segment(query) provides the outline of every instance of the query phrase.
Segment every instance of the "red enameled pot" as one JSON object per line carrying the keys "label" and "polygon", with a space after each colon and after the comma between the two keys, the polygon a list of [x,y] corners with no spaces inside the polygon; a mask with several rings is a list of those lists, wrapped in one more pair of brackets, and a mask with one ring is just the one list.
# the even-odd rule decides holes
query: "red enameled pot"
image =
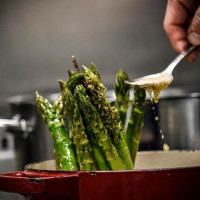
{"label": "red enameled pot", "polygon": [[171,151],[165,152],[160,151],[156,152],[143,152],[138,153],[136,163],[136,169],[128,171],[103,171],[89,172],[81,171],[73,172],[55,171],[55,163],[53,160],[30,164],[25,167],[25,171],[0,174],[0,190],[10,192],[18,193],[26,196],[30,200],[102,200],[183,200],[200,199],[200,151]]}

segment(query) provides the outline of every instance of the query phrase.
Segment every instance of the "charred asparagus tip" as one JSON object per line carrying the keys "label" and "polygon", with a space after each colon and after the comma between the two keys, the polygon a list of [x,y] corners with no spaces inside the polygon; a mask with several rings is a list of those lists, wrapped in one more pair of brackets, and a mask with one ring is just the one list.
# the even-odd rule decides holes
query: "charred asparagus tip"
{"label": "charred asparagus tip", "polygon": [[61,89],[62,91],[65,86],[65,82],[62,80],[58,80],[58,81]]}
{"label": "charred asparagus tip", "polygon": [[71,72],[72,71],[68,70],[68,74],[70,77],[71,73]]}
{"label": "charred asparagus tip", "polygon": [[78,73],[81,73],[81,71],[78,65],[74,54],[72,57],[72,61]]}
{"label": "charred asparagus tip", "polygon": [[75,74],[76,74],[76,72],[72,70],[68,70],[68,73],[69,77],[70,77]]}

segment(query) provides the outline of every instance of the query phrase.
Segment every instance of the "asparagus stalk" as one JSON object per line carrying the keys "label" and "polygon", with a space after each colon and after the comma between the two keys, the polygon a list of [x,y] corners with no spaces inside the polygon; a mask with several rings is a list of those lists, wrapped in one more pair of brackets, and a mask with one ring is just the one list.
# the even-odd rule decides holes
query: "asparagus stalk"
{"label": "asparagus stalk", "polygon": [[83,73],[79,73],[72,75],[69,79],[66,84],[67,88],[73,93],[74,89],[76,86],[77,85],[82,81],[83,77]]}
{"label": "asparagus stalk", "polygon": [[100,74],[96,66],[92,61],[91,64],[89,68],[93,73],[94,74],[100,79],[98,80],[102,80],[100,78]]}
{"label": "asparagus stalk", "polygon": [[139,145],[140,139],[140,135],[143,125],[144,111],[145,99],[146,95],[145,90],[146,89],[140,88],[137,86],[135,86],[134,89],[134,99],[132,103],[133,108],[132,109],[131,115],[129,120],[126,135],[126,140],[128,145],[132,160],[133,164],[134,165]]}
{"label": "asparagus stalk", "polygon": [[98,78],[87,68],[83,66],[82,71],[83,69],[84,75],[84,81],[86,82],[86,86],[87,92],[89,95],[91,99],[91,101],[94,105],[96,107],[97,111],[100,115],[103,124],[107,130],[110,137],[117,150],[119,155],[123,162],[127,170],[133,169],[133,166],[131,158],[128,147],[126,143],[126,141],[124,137],[124,130],[121,124],[120,118],[113,108],[110,103],[107,99],[106,97],[105,90],[101,91],[101,88],[105,87],[100,82]]}
{"label": "asparagus stalk", "polygon": [[58,96],[58,97],[54,103],[53,102],[53,106],[55,109],[56,114],[62,116],[63,119],[67,118],[66,117],[66,113],[63,106],[62,96]]}
{"label": "asparagus stalk", "polygon": [[[74,72],[70,77],[68,81],[69,82],[60,81],[63,83],[59,85],[61,86],[59,87],[62,87],[62,85],[66,85],[67,88],[68,86],[68,88],[72,93],[74,90],[74,89],[78,83],[82,80],[83,76],[83,74]],[[56,100],[53,105],[56,110],[56,113],[62,116],[64,120],[66,118],[66,114],[65,110],[63,106],[63,98],[61,94]]]}
{"label": "asparagus stalk", "polygon": [[72,142],[69,138],[65,126],[65,124],[62,118],[59,114],[59,112],[57,113],[55,108],[50,104],[48,100],[41,96],[40,96],[38,92],[36,92],[36,103],[38,111],[42,118],[44,120],[48,127],[50,131],[51,136],[54,141],[54,148],[55,146],[54,152],[56,163],[57,169],[61,170],[70,171],[75,171],[79,170],[73,143]]}
{"label": "asparagus stalk", "polygon": [[122,125],[125,129],[126,115],[129,104],[129,95],[130,89],[131,87],[127,84],[124,83],[125,80],[129,80],[128,76],[123,70],[119,70],[117,74],[116,79],[115,88],[114,88],[116,96],[115,107],[115,111],[119,114],[122,124]]}
{"label": "asparagus stalk", "polygon": [[80,85],[75,88],[74,94],[83,117],[84,122],[87,130],[89,131],[87,132],[92,132],[95,136],[100,147],[109,165],[112,170],[122,170],[126,169],[121,159],[118,154],[118,153],[109,136],[107,133],[107,129],[104,126],[96,109],[92,104],[90,101],[90,99],[86,94],[85,88],[81,85]]}
{"label": "asparagus stalk", "polygon": [[105,89],[105,87],[101,82],[97,75],[94,74],[90,69],[83,65],[82,68],[83,73],[84,75],[84,79],[85,85],[92,85],[96,89],[98,90]]}
{"label": "asparagus stalk", "polygon": [[69,118],[70,122],[70,127],[73,140],[76,150],[78,162],[81,170],[88,170],[86,171],[96,170],[96,167],[94,158],[93,158],[91,146],[90,147],[89,141],[85,132],[85,129],[79,109],[76,102],[71,92],[66,86],[65,82],[61,81],[59,81],[60,84],[62,89],[63,101],[64,108],[66,113]]}

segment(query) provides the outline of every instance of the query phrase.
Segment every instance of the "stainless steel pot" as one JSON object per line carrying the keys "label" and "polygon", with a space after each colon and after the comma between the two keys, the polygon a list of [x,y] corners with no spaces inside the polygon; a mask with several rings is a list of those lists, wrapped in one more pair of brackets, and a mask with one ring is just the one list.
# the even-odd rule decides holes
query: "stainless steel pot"
{"label": "stainless steel pot", "polygon": [[[159,127],[159,146],[161,147],[163,143],[169,144],[171,150],[178,149],[191,150],[200,149],[200,86],[196,87],[190,88],[185,88],[176,92],[175,94],[167,95],[167,90],[163,95],[158,105]],[[164,136],[164,140],[161,139],[162,134],[160,134],[160,129]]]}
{"label": "stainless steel pot", "polygon": [[[148,93],[147,95],[144,116],[144,126],[142,130],[141,136],[141,140],[139,150],[162,150],[164,144],[167,144],[171,150],[193,150],[200,149],[200,86],[188,87],[180,88],[169,88],[161,92],[159,103],[155,104],[151,102]],[[128,112],[128,116],[130,115],[132,107],[130,105]],[[112,101],[115,101],[114,97]]]}

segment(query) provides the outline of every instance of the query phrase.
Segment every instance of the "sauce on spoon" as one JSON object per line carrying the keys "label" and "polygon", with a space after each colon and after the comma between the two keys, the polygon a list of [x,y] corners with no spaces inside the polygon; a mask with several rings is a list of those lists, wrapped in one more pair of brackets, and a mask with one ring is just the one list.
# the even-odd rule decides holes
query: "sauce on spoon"
{"label": "sauce on spoon", "polygon": [[153,96],[154,102],[158,104],[160,92],[165,89],[171,84],[173,80],[173,76],[171,74],[165,73],[156,73],[158,74],[142,77],[144,78],[135,79],[134,82],[138,84],[137,85],[143,88],[149,93],[149,94],[151,98],[153,94]]}

